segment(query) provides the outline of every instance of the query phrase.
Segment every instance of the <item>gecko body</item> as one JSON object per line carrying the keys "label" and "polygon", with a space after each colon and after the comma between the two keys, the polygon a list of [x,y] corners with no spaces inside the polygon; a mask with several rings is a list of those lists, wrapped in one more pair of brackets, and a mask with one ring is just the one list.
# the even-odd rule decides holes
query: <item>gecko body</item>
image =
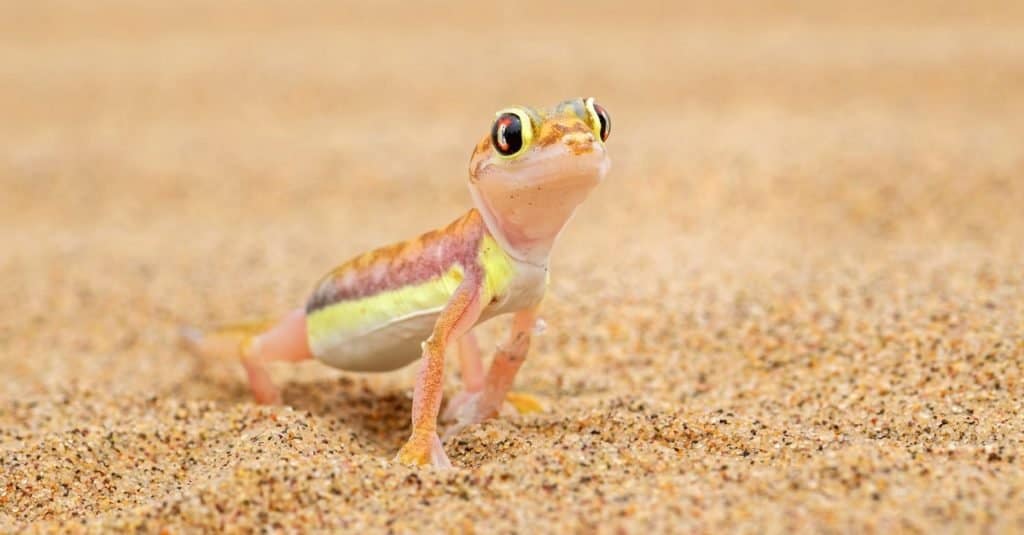
{"label": "gecko body", "polygon": [[313,356],[328,365],[347,371],[390,371],[406,366],[420,357],[420,346],[430,335],[439,315],[468,273],[472,272],[483,279],[481,299],[483,307],[477,324],[498,315],[538,305],[546,289],[547,269],[520,261],[508,255],[488,232],[478,211],[473,209],[449,225],[416,238],[357,257],[326,276],[316,287],[306,306],[308,340]]}
{"label": "gecko body", "polygon": [[[262,403],[281,403],[280,392],[271,381],[265,365],[272,361],[300,362],[311,358],[347,371],[388,371],[421,361],[413,397],[411,436],[398,453],[399,462],[451,466],[436,430],[442,398],[444,360],[447,347],[457,345],[464,390],[450,400],[445,416],[454,422],[447,434],[494,416],[506,400],[522,411],[537,407],[536,399],[510,392],[516,373],[526,358],[539,307],[547,289],[549,256],[558,236],[577,208],[605,176],[611,164],[604,145],[612,128],[608,112],[590,97],[564,101],[549,110],[511,106],[496,113],[488,134],[477,143],[469,164],[469,188],[475,207],[450,224],[412,239],[359,255],[335,268],[318,282],[305,304],[276,322],[207,330],[183,328],[185,344],[198,354],[235,356],[243,362],[255,400]],[[512,313],[513,317],[509,339],[499,347],[485,372],[473,327],[493,317]]]}

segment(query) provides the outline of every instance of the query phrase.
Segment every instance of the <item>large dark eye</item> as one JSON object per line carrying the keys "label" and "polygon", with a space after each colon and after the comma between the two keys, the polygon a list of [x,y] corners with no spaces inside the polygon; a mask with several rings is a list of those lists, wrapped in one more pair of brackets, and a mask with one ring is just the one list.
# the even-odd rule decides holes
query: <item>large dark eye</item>
{"label": "large dark eye", "polygon": [[523,147],[523,142],[522,121],[519,116],[513,113],[502,113],[496,120],[492,128],[491,137],[492,143],[495,148],[501,155],[510,156],[518,152]]}
{"label": "large dark eye", "polygon": [[600,122],[600,136],[602,141],[606,141],[610,135],[611,125],[610,116],[605,108],[595,102],[593,105],[594,110]]}

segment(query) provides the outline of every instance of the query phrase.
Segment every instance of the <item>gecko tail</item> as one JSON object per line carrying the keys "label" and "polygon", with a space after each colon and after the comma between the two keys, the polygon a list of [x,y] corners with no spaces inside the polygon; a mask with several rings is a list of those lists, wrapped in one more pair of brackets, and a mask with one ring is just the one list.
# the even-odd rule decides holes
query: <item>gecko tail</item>
{"label": "gecko tail", "polygon": [[237,324],[205,329],[191,325],[182,326],[179,330],[179,339],[181,346],[195,355],[205,358],[229,359],[238,360],[242,358],[244,349],[254,337],[267,330],[273,322],[267,321],[254,322]]}

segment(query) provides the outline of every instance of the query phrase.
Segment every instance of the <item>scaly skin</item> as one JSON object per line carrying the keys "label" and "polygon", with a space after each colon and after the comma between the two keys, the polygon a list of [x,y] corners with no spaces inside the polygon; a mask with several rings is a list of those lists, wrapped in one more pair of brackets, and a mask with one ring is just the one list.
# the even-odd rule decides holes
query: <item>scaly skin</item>
{"label": "scaly skin", "polygon": [[354,258],[334,269],[322,280],[307,304],[307,313],[311,314],[335,303],[356,300],[386,291],[415,285],[428,281],[457,264],[478,271],[484,267],[474,260],[487,229],[477,211],[473,209],[446,227],[428,232],[416,238],[371,251]]}
{"label": "scaly skin", "polygon": [[[410,240],[360,255],[339,266],[321,280],[303,308],[296,309],[268,329],[265,324],[242,325],[203,332],[193,328],[182,330],[185,344],[199,354],[237,355],[245,366],[256,401],[280,404],[280,395],[267,374],[266,363],[275,360],[298,361],[314,358],[340,369],[359,371],[384,371],[404,366],[419,357],[422,362],[414,392],[411,436],[398,453],[399,462],[451,466],[436,431],[442,396],[445,349],[458,342],[465,391],[451,401],[446,415],[456,421],[447,434],[496,415],[506,399],[522,410],[536,409],[536,401],[525,395],[509,395],[516,373],[525,360],[547,282],[549,254],[557,238],[577,207],[606,174],[609,164],[604,144],[611,126],[607,113],[591,99],[573,99],[560,104],[550,111],[519,107],[499,111],[489,133],[476,146],[469,165],[469,187],[476,207],[447,226]],[[510,337],[497,351],[486,374],[472,327],[494,316],[513,312],[514,316]]]}

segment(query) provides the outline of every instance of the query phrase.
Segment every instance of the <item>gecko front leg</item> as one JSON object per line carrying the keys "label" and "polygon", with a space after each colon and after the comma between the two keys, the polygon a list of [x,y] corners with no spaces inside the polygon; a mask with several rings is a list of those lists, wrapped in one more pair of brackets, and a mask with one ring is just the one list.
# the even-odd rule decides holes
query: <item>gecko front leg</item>
{"label": "gecko front leg", "polygon": [[482,278],[479,273],[468,273],[449,302],[439,315],[432,334],[422,345],[422,362],[414,391],[412,413],[412,434],[397,456],[397,460],[406,464],[420,465],[429,463],[439,467],[451,467],[437,432],[437,421],[443,394],[443,376],[445,352],[450,341],[464,335],[479,319],[482,307],[480,296]]}
{"label": "gecko front leg", "polygon": [[[459,420],[459,415],[464,412],[463,407],[470,403],[475,403],[484,387],[486,378],[482,360],[482,353],[477,339],[472,329],[460,338],[457,345],[460,365],[460,372],[463,388],[448,403],[442,417],[442,421],[450,422]],[[543,411],[543,405],[534,396],[520,392],[508,391],[504,401],[509,403],[520,414]],[[517,349],[513,346],[499,347],[497,351],[508,353],[510,349]],[[453,434],[450,429],[446,434],[445,440]]]}
{"label": "gecko front leg", "polygon": [[446,431],[446,438],[453,436],[468,425],[481,422],[496,415],[504,401],[510,401],[521,412],[531,412],[539,409],[539,403],[530,396],[523,394],[511,394],[510,391],[516,375],[526,358],[530,345],[531,335],[537,320],[538,307],[532,307],[517,312],[514,316],[512,330],[508,342],[498,347],[490,367],[483,381],[482,387],[479,391],[468,394],[461,404],[452,408],[447,415],[457,421]]}
{"label": "gecko front leg", "polygon": [[485,378],[485,374],[479,342],[471,329],[458,339],[457,347],[460,367],[459,368],[462,384],[462,390],[455,395],[448,403],[442,418],[445,421],[454,420],[459,408],[471,399],[483,389]]}

